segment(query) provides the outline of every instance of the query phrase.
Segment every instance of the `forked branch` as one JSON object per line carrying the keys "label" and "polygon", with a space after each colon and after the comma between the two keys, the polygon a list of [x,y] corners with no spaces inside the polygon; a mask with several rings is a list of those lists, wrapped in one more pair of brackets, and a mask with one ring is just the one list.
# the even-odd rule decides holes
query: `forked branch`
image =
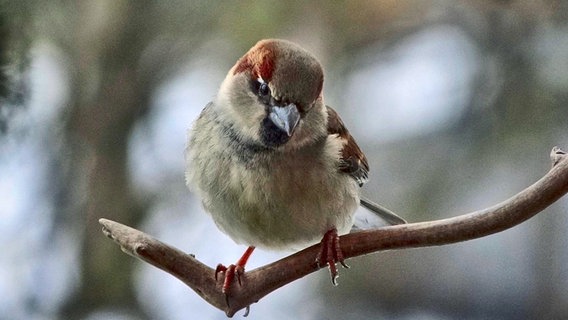
{"label": "forked branch", "polygon": [[[448,219],[392,226],[345,235],[340,238],[341,247],[345,258],[350,258],[378,251],[449,244],[478,238],[510,228],[530,218],[543,210],[568,192],[568,156],[556,146],[551,153],[553,167],[546,175],[529,187],[505,201],[486,209]],[[245,273],[242,286],[236,285],[231,288],[230,305],[227,304],[225,295],[221,291],[222,283],[215,280],[215,270],[198,261],[195,257],[159,241],[140,231],[106,219],[100,219],[105,234],[119,244],[124,252],[153,265],[173,275],[182,281],[208,302],[226,313],[230,317],[240,310],[249,306],[271,292],[287,284],[319,269],[315,260],[320,246],[315,245],[280,260]]]}

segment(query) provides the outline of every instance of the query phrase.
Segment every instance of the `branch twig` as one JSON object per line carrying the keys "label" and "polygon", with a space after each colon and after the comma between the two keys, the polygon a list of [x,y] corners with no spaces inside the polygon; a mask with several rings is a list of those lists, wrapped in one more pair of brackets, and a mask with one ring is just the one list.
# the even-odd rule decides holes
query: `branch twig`
{"label": "branch twig", "polygon": [[[568,156],[556,146],[551,153],[553,167],[546,175],[529,187],[507,200],[487,209],[447,219],[386,227],[380,229],[364,231],[341,236],[340,242],[345,259],[378,251],[449,244],[473,239],[499,232],[512,227],[530,218],[543,210],[568,192]],[[182,281],[208,302],[223,311],[230,317],[240,310],[249,306],[271,292],[319,269],[315,261],[320,245],[315,245],[280,260],[245,273],[242,286],[234,285],[231,289],[230,306],[228,306],[224,295],[221,291],[221,283],[215,280],[213,269],[198,261],[195,257],[159,241],[140,231],[107,219],[99,219],[105,234],[119,244],[124,252],[151,264],[173,275]]]}

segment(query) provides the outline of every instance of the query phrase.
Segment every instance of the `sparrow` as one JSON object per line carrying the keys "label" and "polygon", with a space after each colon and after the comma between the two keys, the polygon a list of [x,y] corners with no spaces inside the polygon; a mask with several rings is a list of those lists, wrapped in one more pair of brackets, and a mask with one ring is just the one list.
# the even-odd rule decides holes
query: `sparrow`
{"label": "sparrow", "polygon": [[225,77],[215,98],[203,110],[190,131],[186,151],[186,183],[201,199],[204,207],[219,228],[239,244],[246,244],[248,248],[237,264],[216,266],[215,278],[220,272],[225,274],[222,290],[227,295],[235,276],[240,284],[246,262],[256,247],[277,250],[296,250],[321,242],[321,249],[316,259],[318,267],[329,266],[332,282],[336,283],[337,274],[336,262],[346,267],[339,242],[339,235],[349,233],[353,225],[354,214],[360,203],[381,215],[392,224],[405,223],[403,219],[368,200],[360,198],[360,187],[368,181],[369,165],[365,156],[335,110],[325,104],[322,91],[324,78],[322,66],[312,54],[296,44],[285,40],[269,39],[260,41],[238,60]]}

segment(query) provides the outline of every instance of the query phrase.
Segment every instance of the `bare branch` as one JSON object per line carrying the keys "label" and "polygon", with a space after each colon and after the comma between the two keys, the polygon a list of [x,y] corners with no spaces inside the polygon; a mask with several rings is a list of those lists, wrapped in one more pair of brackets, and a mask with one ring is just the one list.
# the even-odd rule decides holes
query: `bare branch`
{"label": "bare branch", "polygon": [[[568,156],[556,146],[551,153],[553,167],[545,176],[529,187],[507,200],[487,209],[447,219],[393,226],[345,235],[340,238],[341,248],[346,259],[378,251],[387,250],[442,245],[474,239],[508,229],[530,218],[543,210],[568,192]],[[209,303],[223,311],[230,317],[240,310],[249,306],[276,289],[313,272],[319,269],[315,261],[319,248],[318,244],[270,264],[245,273],[243,286],[234,285],[231,289],[230,306],[221,290],[221,283],[216,282],[213,269],[199,262],[195,257],[163,243],[140,231],[106,219],[100,219],[104,233],[120,245],[124,252],[149,263],[173,275],[190,287]]]}

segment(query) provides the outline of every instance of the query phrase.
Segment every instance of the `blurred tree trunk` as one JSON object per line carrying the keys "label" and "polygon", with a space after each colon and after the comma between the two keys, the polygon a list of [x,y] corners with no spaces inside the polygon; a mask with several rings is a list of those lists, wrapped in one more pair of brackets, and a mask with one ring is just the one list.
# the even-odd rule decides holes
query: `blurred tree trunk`
{"label": "blurred tree trunk", "polygon": [[[149,73],[140,72],[140,57],[152,36],[151,12],[135,1],[126,5],[122,2],[112,3],[108,2],[103,13],[96,5],[78,4],[73,54],[71,61],[73,68],[71,94],[65,128],[65,134],[70,155],[61,155],[71,159],[68,168],[69,181],[73,181],[68,187],[73,199],[80,199],[80,203],[70,203],[69,215],[79,215],[69,218],[84,229],[81,253],[81,287],[68,304],[65,313],[71,317],[83,316],[100,307],[114,307],[131,312],[138,317],[142,317],[132,290],[133,260],[125,259],[112,243],[102,238],[97,220],[102,217],[109,217],[135,226],[147,213],[133,196],[127,168],[127,148],[129,136],[134,123],[145,114],[149,107],[149,99],[154,84]],[[96,20],[106,14],[106,21]]]}
{"label": "blurred tree trunk", "polygon": [[8,132],[8,124],[16,110],[24,106],[25,92],[24,84],[21,78],[24,70],[28,65],[27,54],[30,44],[29,26],[31,18],[27,11],[28,7],[24,4],[4,3],[0,12],[0,137]]}
{"label": "blurred tree trunk", "polygon": [[[56,35],[63,39],[62,47],[71,53],[70,61],[71,95],[67,108],[63,133],[68,154],[59,155],[66,171],[63,181],[73,181],[60,192],[67,199],[64,219],[72,230],[83,229],[81,253],[81,286],[65,308],[65,315],[72,318],[84,316],[100,308],[115,307],[141,318],[145,317],[134,296],[133,283],[134,259],[128,259],[110,242],[104,239],[100,231],[99,218],[106,217],[135,227],[146,217],[148,202],[142,203],[134,194],[128,171],[128,143],[133,126],[148,113],[153,90],[169,75],[179,70],[177,63],[186,61],[190,52],[212,31],[211,26],[216,20],[189,5],[182,10],[173,5],[166,5],[162,2],[137,2],[109,0],[83,3],[69,2],[64,10],[66,14],[73,13],[72,35]],[[201,5],[206,9],[215,10],[215,6],[210,2]]]}

